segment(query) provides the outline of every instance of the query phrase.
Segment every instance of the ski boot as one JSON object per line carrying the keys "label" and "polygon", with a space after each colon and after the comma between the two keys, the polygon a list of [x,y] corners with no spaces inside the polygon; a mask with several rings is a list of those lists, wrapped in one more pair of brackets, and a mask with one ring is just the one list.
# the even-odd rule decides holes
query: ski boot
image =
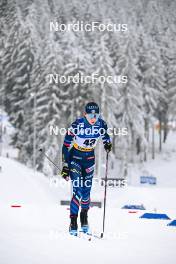
{"label": "ski boot", "polygon": [[81,209],[80,216],[81,227],[81,231],[85,233],[89,233],[88,217],[88,209]]}
{"label": "ski boot", "polygon": [[72,235],[77,236],[78,234],[78,230],[77,219],[77,215],[72,215],[71,217],[70,215],[71,223],[70,221],[69,233]]}

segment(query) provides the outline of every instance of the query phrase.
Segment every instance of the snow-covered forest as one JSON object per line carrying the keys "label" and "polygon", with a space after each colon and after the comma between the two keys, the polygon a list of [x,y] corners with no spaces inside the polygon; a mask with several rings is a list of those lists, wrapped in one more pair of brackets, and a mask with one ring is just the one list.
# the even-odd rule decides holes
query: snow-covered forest
{"label": "snow-covered forest", "polygon": [[[176,0],[170,0],[107,0],[87,0],[83,1],[77,0],[0,0],[0,104],[10,117],[10,121],[16,129],[12,139],[12,145],[19,150],[19,160],[32,167],[34,144],[34,132],[36,136],[36,149],[43,147],[56,162],[60,157],[63,138],[59,135],[49,135],[49,129],[50,125],[68,128],[71,122],[83,112],[85,103],[92,100],[100,104],[102,112],[102,116],[106,119],[109,126],[118,128],[127,127],[129,136],[113,136],[113,153],[115,158],[121,159],[128,163],[135,156],[142,160],[146,160],[150,150],[149,145],[151,141],[151,131],[155,129],[157,122],[162,129],[157,130],[160,143],[160,149],[169,136],[167,122],[175,118],[176,110]],[[87,32],[83,31],[79,32],[72,31],[60,32],[50,30],[51,20],[66,24],[81,21],[86,23],[97,21],[101,23],[127,24],[128,31],[120,32]],[[74,76],[79,73],[90,76],[93,72],[101,76],[115,76],[120,75],[127,76],[128,81],[124,84],[104,84],[96,82],[92,84],[77,83],[48,83],[48,74],[70,75]],[[36,151],[37,158],[36,163],[39,170],[43,169],[43,160],[40,154]]]}

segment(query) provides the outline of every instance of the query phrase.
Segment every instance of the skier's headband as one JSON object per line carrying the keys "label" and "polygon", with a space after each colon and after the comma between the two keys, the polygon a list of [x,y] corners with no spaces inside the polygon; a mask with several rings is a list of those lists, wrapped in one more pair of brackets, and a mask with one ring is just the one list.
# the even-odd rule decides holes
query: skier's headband
{"label": "skier's headband", "polygon": [[88,114],[99,114],[99,106],[97,104],[91,105],[88,104],[85,109],[85,112]]}

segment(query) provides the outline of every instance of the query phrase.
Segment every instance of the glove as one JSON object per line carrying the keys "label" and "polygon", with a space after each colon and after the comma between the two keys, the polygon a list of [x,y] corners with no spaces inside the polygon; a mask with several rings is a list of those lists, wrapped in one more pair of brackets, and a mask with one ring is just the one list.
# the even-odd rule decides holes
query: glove
{"label": "glove", "polygon": [[67,166],[63,166],[61,173],[61,175],[67,182],[69,179],[69,168]]}
{"label": "glove", "polygon": [[109,153],[112,149],[112,143],[110,141],[109,143],[105,143],[104,148],[107,153]]}

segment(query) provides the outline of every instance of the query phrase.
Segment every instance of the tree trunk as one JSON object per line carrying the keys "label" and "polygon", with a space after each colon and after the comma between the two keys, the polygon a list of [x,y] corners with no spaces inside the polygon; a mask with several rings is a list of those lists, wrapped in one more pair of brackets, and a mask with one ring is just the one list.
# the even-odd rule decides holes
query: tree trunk
{"label": "tree trunk", "polygon": [[155,159],[155,127],[153,123],[152,128],[152,159]]}
{"label": "tree trunk", "polygon": [[162,149],[162,124],[161,115],[160,113],[159,122],[159,150],[161,153]]}
{"label": "tree trunk", "polygon": [[138,156],[141,151],[141,145],[140,138],[137,138],[136,143],[136,153]]}
{"label": "tree trunk", "polygon": [[163,143],[165,143],[167,139],[168,131],[168,120],[166,116],[164,120],[164,124],[163,137]]}
{"label": "tree trunk", "polygon": [[[145,118],[145,136],[148,142],[149,142],[149,125],[148,118]],[[147,161],[147,152],[145,147],[144,152],[144,161]]]}

